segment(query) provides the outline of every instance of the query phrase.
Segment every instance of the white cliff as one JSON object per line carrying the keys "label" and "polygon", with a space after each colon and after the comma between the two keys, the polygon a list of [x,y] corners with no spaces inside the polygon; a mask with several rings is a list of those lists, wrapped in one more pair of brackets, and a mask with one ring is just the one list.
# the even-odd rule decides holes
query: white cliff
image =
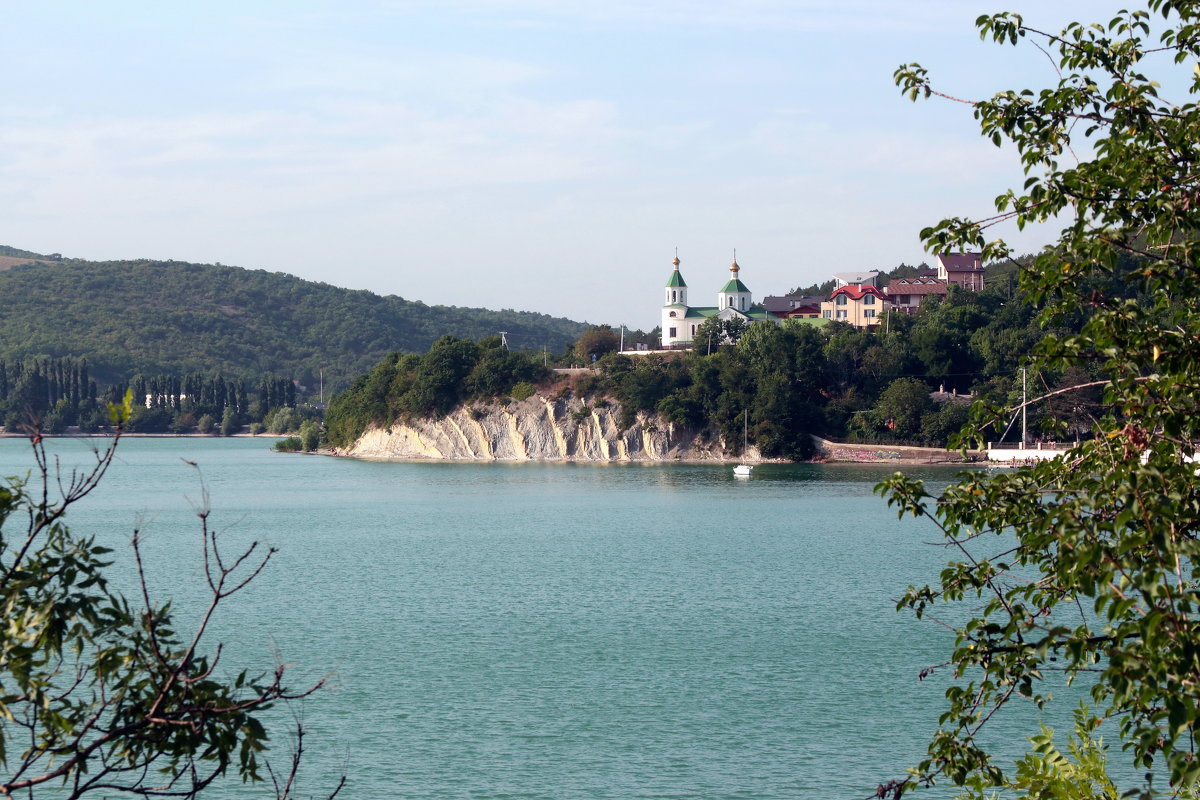
{"label": "white cliff", "polygon": [[[535,394],[525,400],[507,403],[475,404],[460,407],[438,420],[397,421],[389,428],[372,427],[365,432],[344,455],[377,459],[424,459],[530,461],[723,461],[739,457],[734,454],[725,454],[718,438],[710,433],[683,431],[656,415],[638,414],[633,425],[624,430],[619,427],[620,406],[599,401],[590,405],[577,397],[550,399]],[[749,457],[757,457],[752,447]]]}

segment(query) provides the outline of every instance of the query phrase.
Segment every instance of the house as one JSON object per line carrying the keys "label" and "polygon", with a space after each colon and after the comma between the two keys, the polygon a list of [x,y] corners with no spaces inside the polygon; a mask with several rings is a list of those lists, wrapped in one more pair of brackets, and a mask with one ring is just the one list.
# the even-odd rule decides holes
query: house
{"label": "house", "polygon": [[928,297],[933,296],[945,297],[948,292],[948,285],[946,280],[931,276],[917,276],[913,277],[893,279],[889,282],[885,290],[892,303],[892,307],[898,312],[909,314],[916,313],[925,304]]}
{"label": "house", "polygon": [[835,289],[828,300],[821,303],[822,318],[848,323],[858,328],[866,328],[879,324],[881,315],[891,307],[891,300],[886,293],[872,285],[848,285]]}
{"label": "house", "polygon": [[693,307],[688,305],[687,294],[688,288],[680,271],[680,261],[677,256],[672,263],[674,268],[666,283],[661,322],[661,341],[663,349],[675,349],[690,346],[699,327],[709,318],[725,319],[738,318],[747,322],[768,321],[781,325],[782,319],[759,305],[753,304],[752,293],[739,277],[741,269],[735,259],[729,268],[730,278],[717,293],[717,305],[712,307]]}
{"label": "house", "polygon": [[822,298],[818,296],[796,295],[788,295],[784,296],[768,296],[763,299],[763,307],[768,311],[782,318],[820,318],[821,314],[820,307]]}
{"label": "house", "polygon": [[949,253],[936,255],[937,267],[937,277],[949,283],[970,291],[981,291],[984,287],[984,271],[981,258],[981,253]]}
{"label": "house", "polygon": [[836,273],[832,276],[836,283],[835,288],[841,288],[847,286],[864,285],[875,286],[879,275],[879,271],[861,271],[857,272],[850,272]]}

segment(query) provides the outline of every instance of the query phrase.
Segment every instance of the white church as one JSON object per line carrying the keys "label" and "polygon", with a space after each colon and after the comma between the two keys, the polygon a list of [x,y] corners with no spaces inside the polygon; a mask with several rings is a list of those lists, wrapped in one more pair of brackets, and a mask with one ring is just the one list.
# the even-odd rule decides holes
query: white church
{"label": "white church", "polygon": [[735,258],[730,267],[730,278],[717,293],[717,305],[713,307],[694,307],[688,305],[687,294],[688,289],[679,269],[681,263],[677,255],[673,261],[674,269],[666,284],[661,323],[661,342],[663,350],[690,346],[699,327],[708,319],[715,317],[722,320],[739,318],[749,322],[766,320],[781,324],[781,318],[769,312],[761,305],[754,305],[751,292],[739,277],[740,267]]}

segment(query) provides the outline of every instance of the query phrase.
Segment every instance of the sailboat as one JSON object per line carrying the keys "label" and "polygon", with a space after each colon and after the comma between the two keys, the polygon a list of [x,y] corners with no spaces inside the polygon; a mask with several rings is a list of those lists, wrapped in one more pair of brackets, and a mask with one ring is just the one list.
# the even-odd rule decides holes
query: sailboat
{"label": "sailboat", "polygon": [[[733,474],[738,477],[751,477],[754,466],[743,463],[734,467]],[[744,413],[744,432],[743,455],[744,460],[748,446],[748,409]]]}

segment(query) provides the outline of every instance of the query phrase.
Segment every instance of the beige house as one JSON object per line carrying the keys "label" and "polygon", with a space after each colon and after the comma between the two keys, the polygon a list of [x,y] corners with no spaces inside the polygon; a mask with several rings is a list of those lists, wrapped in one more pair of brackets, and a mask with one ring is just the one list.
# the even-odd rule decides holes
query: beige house
{"label": "beige house", "polygon": [[891,308],[891,301],[887,294],[872,285],[846,285],[834,290],[828,300],[821,303],[822,318],[834,321],[845,322],[857,328],[868,328],[880,323],[884,313]]}

